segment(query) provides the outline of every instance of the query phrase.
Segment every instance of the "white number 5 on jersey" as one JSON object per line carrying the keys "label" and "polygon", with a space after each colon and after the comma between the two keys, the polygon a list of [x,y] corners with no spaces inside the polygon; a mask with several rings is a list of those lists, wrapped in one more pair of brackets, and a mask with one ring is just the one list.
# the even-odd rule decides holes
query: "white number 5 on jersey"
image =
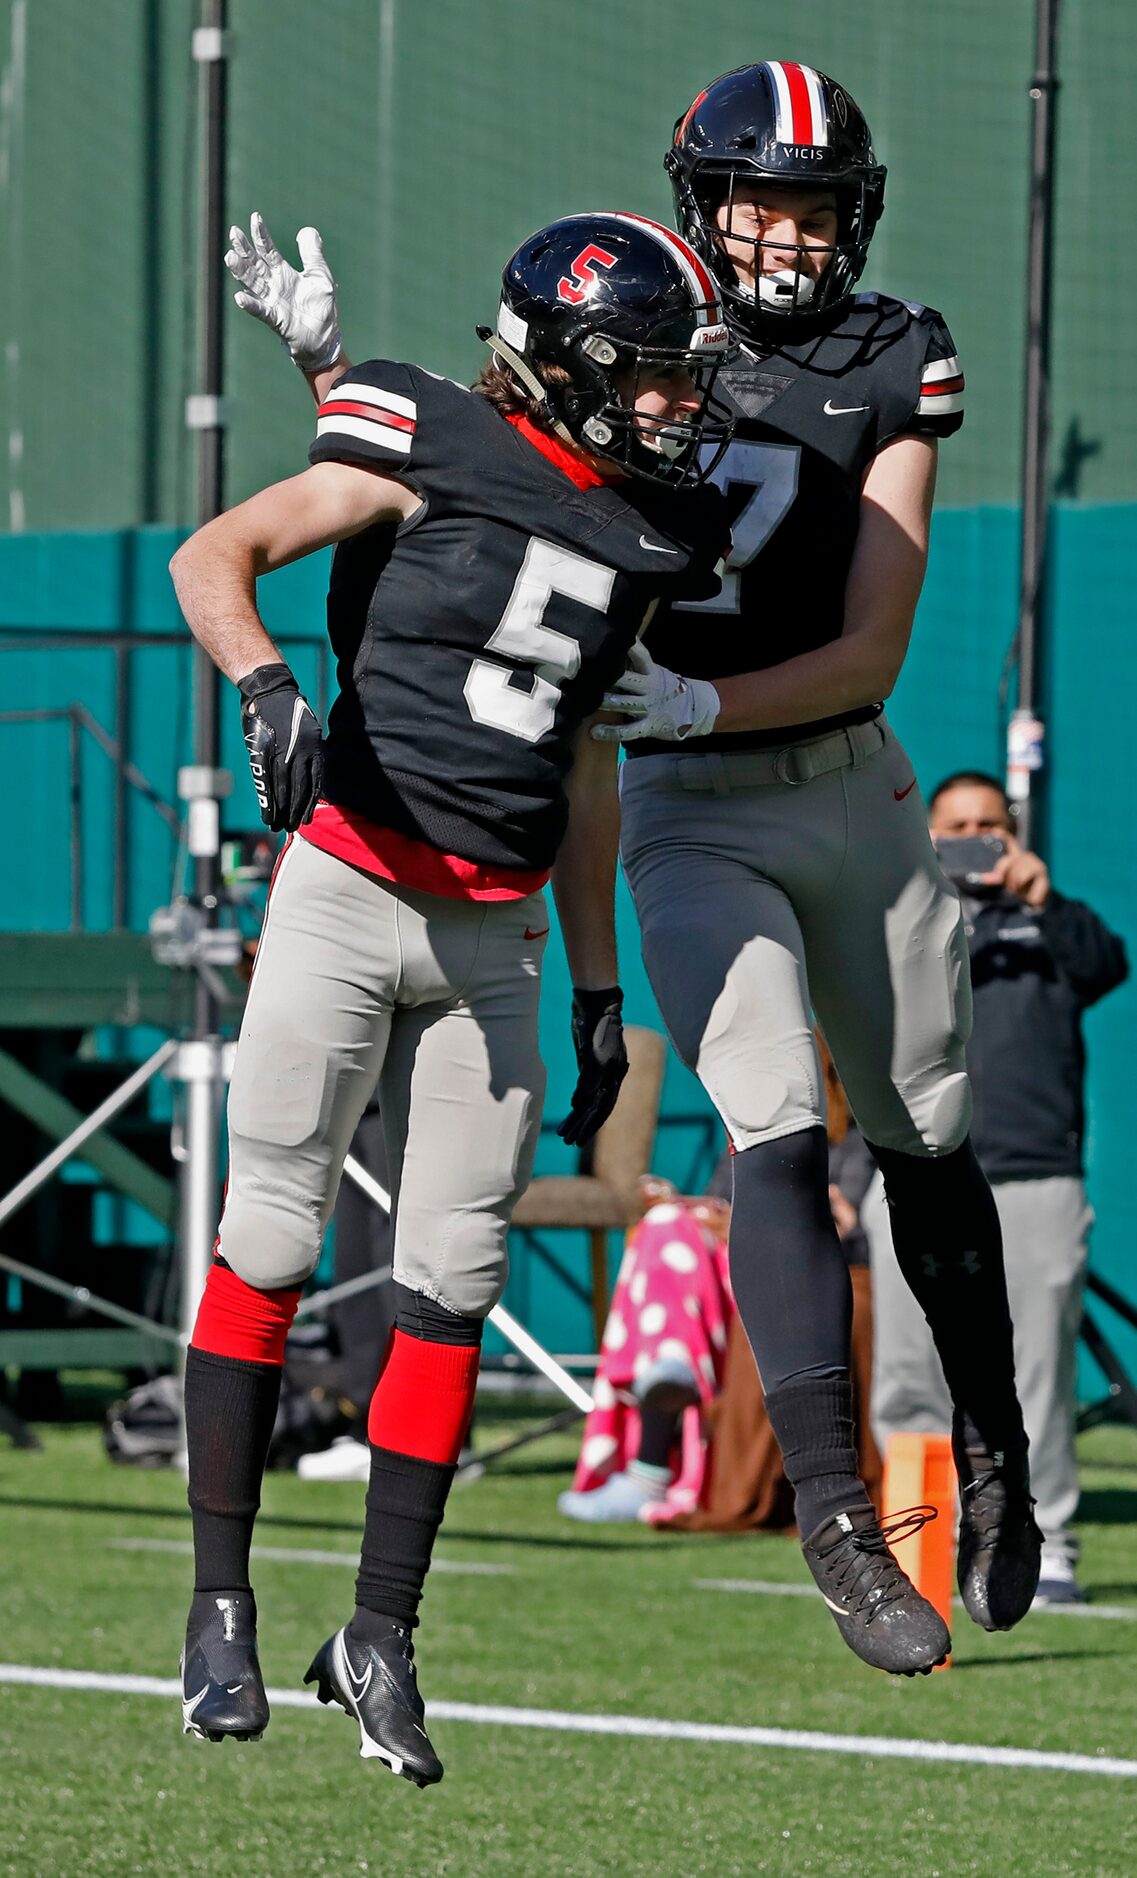
{"label": "white number 5 on jersey", "polygon": [[544,611],[555,593],[603,613],[608,609],[616,572],[539,538],[532,538],[499,624],[484,649],[533,669],[528,689],[511,682],[516,675],[512,667],[484,658],[474,658],[462,689],[473,721],[533,743],[552,729],[563,683],[580,669],[580,646],[573,637],[544,625]]}
{"label": "white number 5 on jersey", "polygon": [[738,440],[731,443],[710,479],[726,494],[730,485],[746,487],[750,493],[732,525],[732,549],[724,564],[721,593],[711,599],[680,603],[682,609],[738,614],[741,602],[739,572],[755,559],[789,511],[797,493],[800,456],[799,445]]}

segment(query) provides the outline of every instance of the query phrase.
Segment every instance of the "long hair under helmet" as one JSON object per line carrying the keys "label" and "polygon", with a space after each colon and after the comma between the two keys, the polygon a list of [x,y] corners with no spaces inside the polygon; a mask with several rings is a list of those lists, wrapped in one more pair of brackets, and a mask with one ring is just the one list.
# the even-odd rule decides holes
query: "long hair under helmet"
{"label": "long hair under helmet", "polygon": [[[566,217],[534,233],[505,266],[496,330],[477,329],[498,360],[538,402],[549,426],[569,441],[611,460],[629,473],[685,488],[703,482],[725,447],[732,429],[729,412],[711,395],[718,369],[734,350],[714,280],[705,263],[673,230],[631,213],[593,213]],[[687,372],[697,388],[699,405],[684,417],[653,418],[633,409],[644,370]],[[546,366],[561,367],[560,374],[541,375]]]}

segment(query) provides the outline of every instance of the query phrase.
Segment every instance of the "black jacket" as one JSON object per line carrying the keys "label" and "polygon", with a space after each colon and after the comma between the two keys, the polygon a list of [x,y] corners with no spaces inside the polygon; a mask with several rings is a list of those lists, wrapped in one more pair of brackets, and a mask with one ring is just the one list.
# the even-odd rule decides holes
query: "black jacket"
{"label": "black jacket", "polygon": [[1087,905],[1053,892],[1040,913],[1008,895],[992,900],[964,899],[974,997],[974,1031],[966,1056],[974,1093],[973,1144],[986,1175],[996,1180],[1082,1174],[1083,1166],[1085,1052],[1081,1031],[1082,1012],[1124,981],[1129,972],[1125,945]]}

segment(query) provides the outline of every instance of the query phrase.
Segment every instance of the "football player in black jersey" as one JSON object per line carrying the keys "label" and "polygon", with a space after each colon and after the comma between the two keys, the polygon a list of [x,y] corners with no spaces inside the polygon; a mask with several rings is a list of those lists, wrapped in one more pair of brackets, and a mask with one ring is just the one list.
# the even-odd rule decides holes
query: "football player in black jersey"
{"label": "football player in black jersey", "polygon": [[[883,205],[885,178],[862,113],[839,83],[805,65],[768,60],[717,78],[678,121],[666,157],[680,228],[716,277],[739,352],[717,381],[735,418],[734,438],[712,474],[729,498],[733,543],[719,595],[661,606],[610,704],[631,719],[593,734],[623,739],[621,852],[640,920],[646,965],[672,1041],[720,1109],[735,1153],[731,1275],[795,1493],[806,1558],[846,1640],[868,1663],[904,1674],[931,1669],[951,1644],[946,1626],[895,1565],[857,1474],[849,1376],[850,1284],[829,1208],[823,1086],[810,1020],[815,1013],[884,1175],[899,1262],[932,1327],[956,1406],[954,1445],[962,1490],[958,1580],[968,1613],[986,1629],[1010,1628],[1031,1605],[1039,1564],[996,1210],[967,1138],[970,1100],[963,1055],[971,1018],[967,952],[956,898],[936,864],[911,766],[881,713],[904,659],[925,569],[938,442],[962,423],[963,378],[948,327],[932,309],[856,288]],[[336,328],[333,285],[312,231],[305,231],[303,274],[246,244],[230,258],[248,308],[280,332],[298,359]]]}
{"label": "football player in black jersey", "polygon": [[[230,1172],[216,1251],[186,1360],[185,1400],[196,1577],[183,1660],[183,1726],[206,1738],[258,1738],[269,1716],[256,1653],[248,1554],[289,1325],[321,1247],[350,1138],[378,1080],[392,1176],[397,1320],[368,1417],[372,1467],[354,1617],[316,1653],[307,1678],[360,1723],[361,1752],[421,1786],[443,1774],[425,1731],[410,1646],[426,1571],[472,1406],[484,1319],[505,1286],[508,1217],[531,1171],[545,1083],[537,1045],[537,999],[548,920],[542,890],[556,859],[555,888],[574,985],[572,1024],[580,1071],[564,1138],[584,1142],[611,1112],[625,1068],[613,929],[616,751],[588,740],[587,725],[659,600],[710,596],[728,539],[722,495],[705,483],[700,449],[721,450],[730,432],[711,395],[729,341],[709,270],[678,236],[632,214],[567,217],[532,236],[506,266],[490,365],[474,391],[415,366],[378,360],[343,371],[319,411],[310,468],[207,524],[176,553],[171,568],[184,614],[197,638],[241,692],[244,730],[264,820],[291,833],[277,868],[240,1035],[229,1103]],[[327,610],[340,687],[325,738],[256,612],[256,577],[336,542]]]}
{"label": "football player in black jersey", "polygon": [[962,423],[963,376],[944,320],[930,308],[855,289],[883,203],[885,177],[860,110],[840,84],[804,65],[773,61],[740,68],[711,83],[679,121],[666,158],[680,227],[716,275],[740,351],[719,382],[737,420],[734,438],[713,474],[730,499],[734,543],[719,596],[662,610],[609,703],[631,721],[593,734],[624,740],[622,855],[640,916],[645,959],[673,1040],[720,1107],[734,1148],[731,1277],[793,1484],[806,1557],[847,1641],[869,1662],[905,1672],[929,1669],[949,1646],[946,1628],[893,1564],[855,1468],[849,1371],[850,1283],[829,1212],[822,1081],[809,1029],[815,1011],[858,1120],[884,1175],[898,1260],[929,1321],[952,1391],[961,1505],[959,1585],[968,1614],[987,1629],[1010,1628],[1031,1606],[1039,1565],[997,1214],[969,1142],[970,1095],[964,1064],[971,994],[958,902],[935,863],[911,766],[881,713],[906,653],[926,561],[938,442]]}

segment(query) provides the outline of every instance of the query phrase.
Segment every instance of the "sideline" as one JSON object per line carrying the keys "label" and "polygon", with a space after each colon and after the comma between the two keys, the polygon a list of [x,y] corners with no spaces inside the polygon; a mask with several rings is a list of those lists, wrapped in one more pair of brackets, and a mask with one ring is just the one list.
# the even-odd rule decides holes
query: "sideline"
{"label": "sideline", "polygon": [[[957,1763],[1132,1778],[1137,1777],[1137,1761],[1110,1757],[973,1744],[676,1721],[626,1715],[604,1715],[452,1702],[427,1702],[428,1720],[635,1738],[673,1740],[850,1755],[869,1760],[896,1759],[935,1763]],[[178,1702],[182,1692],[179,1680],[131,1675],[116,1675],[0,1663],[0,1683],[114,1694],[157,1696]],[[317,1708],[316,1694],[290,1689],[269,1689],[269,1702],[277,1707]]]}

